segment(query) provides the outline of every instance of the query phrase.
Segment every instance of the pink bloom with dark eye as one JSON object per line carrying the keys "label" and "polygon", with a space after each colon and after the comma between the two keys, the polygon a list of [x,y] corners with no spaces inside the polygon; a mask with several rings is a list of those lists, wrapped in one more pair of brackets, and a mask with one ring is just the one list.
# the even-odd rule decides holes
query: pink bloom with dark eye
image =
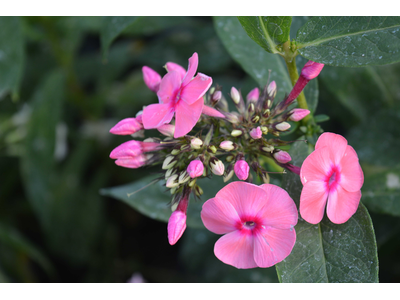
{"label": "pink bloom with dark eye", "polygon": [[241,159],[236,162],[234,166],[234,171],[239,180],[246,180],[248,177],[250,168],[249,167],[248,163],[244,160]]}
{"label": "pink bloom with dark eye", "polygon": [[[198,62],[198,56],[195,52],[189,60],[188,70],[185,74],[174,64],[171,70],[162,78],[157,94],[160,103],[147,106],[143,111],[143,124],[145,129],[151,129],[160,127],[161,125],[169,123],[175,114],[175,129],[174,138],[181,137],[190,132],[200,118],[204,104],[203,96],[212,84],[212,78],[199,72],[193,79],[193,77],[197,70]],[[168,70],[171,68],[171,65],[166,65]]]}
{"label": "pink bloom with dark eye", "polygon": [[202,208],[201,217],[204,224],[207,229],[217,234],[225,234],[215,243],[214,252],[216,257],[225,263],[240,269],[245,269],[259,267],[270,267],[286,258],[291,252],[295,243],[296,235],[294,228],[298,220],[298,214],[295,204],[286,191],[279,187],[271,184],[264,184],[260,186],[238,181],[229,184],[220,190],[215,197],[205,202]]}
{"label": "pink bloom with dark eye", "polygon": [[112,128],[111,128],[109,132],[116,135],[129,135],[143,129],[143,126],[141,122],[141,117],[140,119],[136,118],[125,118],[119,122]]}
{"label": "pink bloom with dark eye", "polygon": [[347,140],[340,135],[332,133],[323,133],[319,138],[316,144],[315,149],[304,161],[300,172],[300,176],[303,187],[300,199],[300,214],[309,223],[316,224],[320,222],[324,216],[325,206],[327,206],[327,217],[334,223],[341,224],[347,221],[357,210],[361,196],[361,189],[364,180],[364,176],[355,150],[347,144]]}

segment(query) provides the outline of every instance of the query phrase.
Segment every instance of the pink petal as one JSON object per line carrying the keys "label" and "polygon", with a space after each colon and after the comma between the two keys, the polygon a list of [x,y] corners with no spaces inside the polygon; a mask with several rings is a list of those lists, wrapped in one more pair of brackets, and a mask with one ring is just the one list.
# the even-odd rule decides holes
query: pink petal
{"label": "pink petal", "polygon": [[319,137],[315,146],[316,151],[318,148],[327,147],[329,150],[331,159],[337,166],[342,158],[347,147],[347,141],[343,136],[336,134],[328,132],[325,132]]}
{"label": "pink petal", "polygon": [[242,269],[254,268],[258,266],[257,265],[254,260],[253,249],[253,236],[250,234],[245,234],[240,231],[234,231],[221,237],[216,243],[214,248],[214,252],[217,258],[226,264],[231,265],[237,268]]}
{"label": "pink petal", "polygon": [[268,228],[255,235],[254,248],[254,257],[255,261],[259,267],[269,267],[276,264],[280,262],[288,256],[291,252],[294,246],[296,239],[296,234],[294,229],[284,229]]}
{"label": "pink petal", "polygon": [[116,165],[128,168],[138,168],[145,165],[147,160],[145,155],[142,154],[134,157],[130,157],[120,158],[115,161],[115,163]]}
{"label": "pink petal", "polygon": [[143,129],[143,127],[141,123],[135,118],[125,118],[119,122],[112,128],[111,128],[109,132],[113,134],[120,135],[129,135],[134,133],[142,129]]}
{"label": "pink petal", "polygon": [[361,195],[361,191],[359,190],[355,192],[349,192],[342,188],[339,184],[336,190],[330,192],[328,200],[327,211],[328,218],[335,224],[341,224],[347,221],[357,210],[360,201]]}
{"label": "pink petal", "polygon": [[323,218],[328,194],[326,190],[326,184],[322,182],[311,181],[306,183],[303,187],[300,198],[300,214],[303,219],[312,224],[316,224],[320,222]]}
{"label": "pink petal", "polygon": [[186,86],[192,79],[197,70],[198,66],[198,54],[195,52],[189,59],[188,69],[186,75],[183,80],[182,85],[182,86]]}
{"label": "pink petal", "polygon": [[125,142],[117,147],[111,152],[109,157],[113,159],[116,159],[126,157],[136,156],[142,154],[143,152],[140,141],[132,140]]}
{"label": "pink petal", "polygon": [[182,81],[186,74],[186,70],[181,66],[178,64],[171,62],[167,62],[166,65],[167,71],[170,72],[175,71],[179,73],[181,80]]}
{"label": "pink petal", "polygon": [[235,224],[241,221],[236,211],[230,202],[223,199],[211,198],[203,204],[201,214],[201,218],[205,227],[209,230],[217,234],[223,234],[231,232],[236,230]]}
{"label": "pink petal", "polygon": [[172,102],[170,101],[175,101],[177,94],[179,91],[181,87],[181,80],[180,75],[179,73],[175,71],[171,71],[164,76],[161,81],[159,89],[157,93],[160,103],[162,103],[166,104]]}
{"label": "pink petal", "polygon": [[168,238],[170,245],[173,245],[179,240],[186,228],[186,221],[187,217],[185,213],[181,211],[175,210],[171,215],[169,219],[167,228],[168,234]]}
{"label": "pink petal", "polygon": [[161,77],[157,72],[150,68],[146,66],[143,66],[142,69],[143,74],[143,78],[145,83],[148,87],[152,91],[157,93],[161,81]]}
{"label": "pink petal", "polygon": [[151,104],[145,108],[144,107],[142,121],[143,119],[143,125],[145,129],[151,129],[159,127],[164,124],[169,123],[174,115],[174,108],[169,104]]}
{"label": "pink petal", "polygon": [[204,105],[203,108],[202,113],[209,116],[214,117],[221,118],[225,118],[225,114],[224,116],[222,113],[215,109],[211,107]]}
{"label": "pink petal", "polygon": [[326,147],[320,147],[311,153],[304,161],[301,167],[300,176],[301,181],[303,185],[310,181],[324,181],[328,175],[331,169],[332,169],[333,163],[330,158],[330,150]]}
{"label": "pink petal", "polygon": [[201,116],[202,110],[204,103],[204,99],[200,98],[196,103],[195,101],[192,105],[188,105],[185,101],[179,101],[176,107],[175,126],[175,130],[174,137],[176,138],[181,137],[185,135],[192,130]]}
{"label": "pink petal", "polygon": [[355,192],[361,189],[364,181],[364,177],[363,172],[359,163],[358,157],[356,152],[351,146],[347,146],[347,148],[340,163],[341,168],[340,179],[340,185],[345,189],[350,192]]}
{"label": "pink petal", "polygon": [[298,218],[298,213],[297,208],[294,202],[287,192],[283,189],[277,186],[270,184],[264,184],[260,186],[267,194],[268,201],[262,209],[258,213],[259,217],[264,220],[264,224],[276,228],[284,229],[288,229],[292,228],[297,224]]}
{"label": "pink petal", "polygon": [[182,88],[180,96],[183,101],[190,105],[196,101],[204,95],[210,87],[212,83],[212,78],[208,76],[201,73],[198,73],[196,77],[185,86]]}
{"label": "pink petal", "polygon": [[237,212],[240,217],[253,216],[257,215],[258,212],[263,209],[263,207],[268,201],[268,196],[264,189],[256,185],[245,182],[237,181],[231,183],[227,185],[223,188],[216,194],[215,198],[222,199],[230,202]]}

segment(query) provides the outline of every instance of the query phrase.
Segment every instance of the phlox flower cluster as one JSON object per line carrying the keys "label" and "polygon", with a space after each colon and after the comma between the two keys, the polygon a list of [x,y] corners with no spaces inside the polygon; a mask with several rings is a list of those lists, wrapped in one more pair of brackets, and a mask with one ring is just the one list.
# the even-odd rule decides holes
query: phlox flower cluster
{"label": "phlox flower cluster", "polygon": [[[294,122],[300,121],[310,113],[307,109],[293,108],[293,102],[308,82],[318,75],[324,65],[312,62],[306,64],[299,79],[288,97],[277,103],[275,98],[278,87],[273,80],[262,89],[255,88],[244,98],[240,90],[232,86],[229,96],[236,109],[230,112],[228,102],[219,86],[211,87],[213,78],[201,73],[196,73],[199,63],[198,54],[194,53],[190,58],[187,70],[178,64],[168,62],[165,66],[167,72],[163,77],[147,66],[142,67],[144,83],[157,95],[158,103],[148,105],[133,118],[129,117],[119,122],[109,131],[113,134],[139,136],[145,130],[153,130],[154,136],[143,141],[133,140],[125,142],[113,150],[110,155],[120,167],[133,168],[160,164],[162,169],[159,179],[164,181],[172,196],[171,206],[173,211],[168,223],[168,241],[173,246],[185,232],[187,211],[191,194],[195,199],[204,193],[197,180],[205,177],[222,176],[225,183],[234,177],[239,180],[228,184],[218,192],[216,196],[204,203],[201,217],[206,228],[217,234],[224,234],[215,245],[214,253],[221,261],[239,268],[269,267],[281,261],[289,255],[295,243],[296,235],[294,227],[297,223],[297,208],[290,196],[281,188],[269,183],[269,171],[261,162],[268,160],[289,171],[300,175],[304,188],[301,198],[300,211],[305,220],[318,223],[322,218],[325,204],[328,197],[328,216],[333,221],[345,222],[357,209],[362,181],[356,179],[363,173],[359,167],[357,175],[352,174],[356,155],[342,139],[336,138],[341,143],[339,154],[333,150],[335,142],[329,142],[331,135],[317,143],[315,152],[307,158],[302,167],[291,164],[291,157],[285,150],[290,143],[281,139],[281,135],[290,131]],[[264,184],[259,186],[252,184],[257,176]],[[340,199],[344,197],[353,199],[349,203]],[[313,189],[317,191],[318,195],[312,195]]]}

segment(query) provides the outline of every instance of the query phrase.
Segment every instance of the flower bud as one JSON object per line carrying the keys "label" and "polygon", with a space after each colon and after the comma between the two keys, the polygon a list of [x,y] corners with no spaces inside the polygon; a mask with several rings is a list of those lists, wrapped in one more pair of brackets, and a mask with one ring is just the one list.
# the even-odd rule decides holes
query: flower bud
{"label": "flower bud", "polygon": [[260,139],[262,136],[262,132],[260,126],[256,127],[258,128],[254,128],[249,132],[251,133],[249,133],[252,138],[255,139]]}
{"label": "flower bud", "polygon": [[196,185],[194,188],[195,193],[197,196],[201,196],[203,193],[203,191],[200,186]]}
{"label": "flower bud", "polygon": [[309,111],[310,110],[297,108],[290,111],[288,120],[293,121],[299,121],[301,120],[309,114],[311,112]]}
{"label": "flower bud", "polygon": [[206,105],[204,105],[202,111],[203,114],[213,117],[218,118],[226,118],[225,115],[216,109]]}
{"label": "flower bud", "polygon": [[291,159],[290,154],[285,151],[281,151],[281,150],[279,151],[274,153],[273,155],[276,160],[280,163],[285,164],[292,160]]}
{"label": "flower bud", "polygon": [[219,147],[224,150],[229,151],[233,150],[235,148],[232,141],[225,141],[221,142]]}
{"label": "flower bud", "polygon": [[240,130],[235,129],[235,130],[232,131],[231,134],[233,137],[237,137],[241,135],[242,135],[243,132]]}
{"label": "flower bud", "polygon": [[184,198],[180,200],[178,206],[174,212],[171,215],[168,222],[168,226],[167,228],[168,234],[168,238],[170,245],[173,245],[179,240],[186,228],[186,218],[187,220],[186,214],[188,203],[188,197],[184,197]]}
{"label": "flower bud", "polygon": [[232,160],[236,157],[233,155],[229,155],[226,157],[226,161],[229,162],[234,161]]}
{"label": "flower bud", "polygon": [[177,163],[176,159],[174,162],[174,159],[175,157],[171,155],[168,155],[165,159],[162,166],[162,169],[166,170],[171,168]]}
{"label": "flower bud", "polygon": [[235,163],[234,170],[236,175],[239,179],[240,180],[245,180],[248,178],[249,174],[249,167],[248,163],[244,160],[239,160]]}
{"label": "flower bud", "polygon": [[146,164],[148,160],[148,156],[143,154],[139,154],[139,155],[131,157],[126,157],[118,158],[115,162],[115,164],[122,167],[135,169],[143,166],[146,165]]}
{"label": "flower bud", "polygon": [[161,77],[157,72],[150,68],[146,66],[143,66],[142,69],[143,74],[143,78],[145,83],[148,87],[151,90],[156,93],[158,92],[160,83],[161,81]]}
{"label": "flower bud", "polygon": [[215,154],[217,152],[217,148],[213,145],[209,146],[208,148],[211,152]]}
{"label": "flower bud", "polygon": [[267,91],[268,95],[270,98],[274,98],[276,94],[277,90],[276,82],[274,81],[272,81],[268,86]]}
{"label": "flower bud", "polygon": [[252,117],[251,120],[252,123],[257,123],[260,119],[261,118],[257,115],[256,115]]}
{"label": "flower bud", "polygon": [[169,177],[175,173],[176,173],[177,170],[175,168],[171,168],[167,170],[165,174],[165,180],[168,180]]}
{"label": "flower bud", "polygon": [[285,131],[289,129],[291,127],[289,123],[285,122],[282,122],[276,125],[275,126],[276,129],[280,131]]}
{"label": "flower bud", "polygon": [[231,89],[231,93],[230,95],[235,104],[239,104],[240,100],[240,95],[238,91],[235,87],[232,87]]}
{"label": "flower bud", "polygon": [[173,188],[178,186],[180,184],[177,181],[178,175],[176,174],[171,176],[170,176],[167,181],[166,183],[166,187],[169,188]]}
{"label": "flower bud", "polygon": [[258,100],[259,96],[260,93],[258,88],[254,88],[254,89],[250,91],[246,97],[247,101],[250,102],[256,102]]}
{"label": "flower bud", "polygon": [[195,138],[191,140],[191,147],[194,149],[200,149],[202,147],[203,143],[203,141],[202,140],[198,138]]}
{"label": "flower bud", "polygon": [[187,171],[182,171],[180,174],[180,175],[178,179],[178,183],[181,184],[182,184],[188,181],[190,178],[189,173],[188,175]]}
{"label": "flower bud", "polygon": [[270,145],[269,145],[262,147],[262,150],[266,152],[272,152],[274,150],[274,146]]}
{"label": "flower bud", "polygon": [[266,109],[265,111],[264,109],[263,116],[264,118],[268,118],[270,115],[270,109]]}
{"label": "flower bud", "polygon": [[211,101],[214,102],[218,102],[222,97],[222,93],[221,91],[217,91],[213,93],[212,96]]}
{"label": "flower bud", "polygon": [[225,168],[223,162],[215,158],[211,160],[210,159],[210,164],[211,170],[215,175],[222,176],[224,173]]}
{"label": "flower bud", "polygon": [[313,79],[319,75],[321,71],[324,66],[324,64],[319,63],[311,61],[308,61],[304,66],[301,72],[301,76],[308,80],[312,80]]}
{"label": "flower bud", "polygon": [[188,166],[186,172],[187,170],[187,172],[191,178],[195,178],[203,175],[204,170],[204,166],[202,162],[200,160],[196,159],[196,160],[191,161]]}
{"label": "flower bud", "polygon": [[232,177],[234,173],[234,170],[230,170],[230,171],[225,174],[224,173],[223,180],[225,182],[229,181]]}
{"label": "flower bud", "polygon": [[179,149],[174,149],[171,151],[171,155],[176,155],[180,153],[182,151]]}
{"label": "flower bud", "polygon": [[157,129],[160,133],[164,135],[169,137],[173,137],[174,135],[175,129],[175,125],[169,124],[166,124],[159,126]]}
{"label": "flower bud", "polygon": [[137,118],[125,118],[119,122],[112,128],[111,128],[109,132],[116,135],[129,135],[143,129],[143,127],[142,123],[137,120]]}
{"label": "flower bud", "polygon": [[264,126],[261,126],[260,128],[263,134],[267,134],[268,132],[268,127]]}

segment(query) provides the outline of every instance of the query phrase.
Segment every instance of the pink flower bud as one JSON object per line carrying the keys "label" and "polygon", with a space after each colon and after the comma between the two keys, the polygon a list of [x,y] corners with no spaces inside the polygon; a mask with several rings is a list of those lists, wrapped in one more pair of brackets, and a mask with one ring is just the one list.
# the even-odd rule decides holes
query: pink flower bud
{"label": "pink flower bud", "polygon": [[262,131],[259,125],[257,128],[253,128],[250,132],[250,136],[254,139],[260,139],[262,136]]}
{"label": "pink flower bud", "polygon": [[221,142],[219,147],[224,150],[229,151],[233,150],[235,148],[232,141],[225,141]]}
{"label": "pink flower bud", "polygon": [[292,121],[296,121],[296,122],[301,120],[310,113],[310,111],[306,109],[302,109],[296,108],[297,109],[293,109],[290,113],[291,114],[288,120]]}
{"label": "pink flower bud", "polygon": [[274,98],[276,94],[277,90],[277,86],[275,81],[273,81],[268,85],[267,92],[270,98]]}
{"label": "pink flower bud", "polygon": [[275,126],[276,129],[280,131],[285,131],[289,129],[291,127],[289,123],[285,122],[282,122],[276,125]]}
{"label": "pink flower bud", "polygon": [[231,89],[231,93],[230,95],[235,104],[239,104],[240,100],[240,95],[238,91],[235,87],[232,87]]}
{"label": "pink flower bud", "polygon": [[276,160],[280,163],[285,164],[292,160],[291,159],[290,154],[285,151],[279,151],[273,154],[273,155]]}
{"label": "pink flower bud", "polygon": [[159,143],[147,142],[143,142],[134,140],[130,140],[130,141],[125,142],[114,149],[110,154],[110,158],[115,159],[132,157],[140,155],[145,152],[155,151],[159,149],[160,149],[161,145]]}
{"label": "pink flower bud", "polygon": [[116,135],[129,135],[143,129],[143,125],[136,119],[138,118],[125,118],[119,122],[112,128],[111,128],[109,132]]}
{"label": "pink flower bud", "polygon": [[174,135],[175,129],[175,125],[169,124],[164,124],[157,128],[158,131],[162,134],[166,136],[173,137]]}
{"label": "pink flower bud", "polygon": [[220,118],[225,118],[225,115],[220,112],[217,110],[213,108],[206,105],[204,105],[202,111],[203,114],[213,117]]}
{"label": "pink flower bud", "polygon": [[176,210],[172,213],[169,219],[168,224],[167,230],[168,232],[168,238],[170,245],[173,245],[179,240],[186,228],[186,218],[187,220],[186,214],[188,203],[188,197],[183,197],[185,198],[181,199]]}
{"label": "pink flower bud", "polygon": [[239,180],[245,180],[248,178],[249,174],[249,167],[248,163],[244,160],[239,160],[235,163],[234,167],[234,171]]}
{"label": "pink flower bud", "polygon": [[223,162],[217,159],[213,160],[215,161],[210,162],[211,170],[215,175],[222,176],[224,173],[225,168]]}
{"label": "pink flower bud", "polygon": [[260,93],[258,88],[254,88],[254,89],[250,91],[246,97],[247,101],[250,102],[256,102],[258,100],[259,96]]}
{"label": "pink flower bud", "polygon": [[143,78],[145,83],[148,87],[151,90],[156,93],[158,92],[160,83],[161,81],[161,77],[157,72],[150,68],[146,66],[143,66],[142,69],[143,74]]}
{"label": "pink flower bud", "polygon": [[115,163],[116,165],[127,168],[133,168],[133,169],[141,167],[145,165],[148,159],[148,157],[147,156],[143,154],[139,154],[139,155],[131,157],[123,157],[116,160]]}
{"label": "pink flower bud", "polygon": [[221,91],[217,91],[213,93],[212,97],[212,101],[216,102],[220,100],[222,97],[222,93]]}
{"label": "pink flower bud", "polygon": [[191,161],[187,168],[187,172],[191,178],[195,178],[203,175],[204,167],[203,163],[199,160],[198,159],[196,160]]}
{"label": "pink flower bud", "polygon": [[311,61],[308,61],[304,66],[301,72],[301,76],[308,80],[312,80],[313,79],[319,75],[321,71],[324,66],[324,64],[319,63]]}

